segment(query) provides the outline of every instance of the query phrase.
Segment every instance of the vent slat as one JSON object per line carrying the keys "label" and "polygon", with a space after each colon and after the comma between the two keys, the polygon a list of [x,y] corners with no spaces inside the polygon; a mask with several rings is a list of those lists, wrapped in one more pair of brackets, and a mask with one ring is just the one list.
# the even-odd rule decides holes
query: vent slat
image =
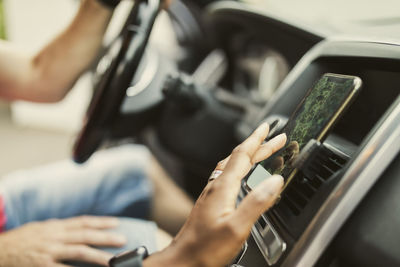
{"label": "vent slat", "polygon": [[313,164],[320,165],[324,165],[328,167],[330,169],[334,171],[335,171],[341,168],[343,166],[338,164],[330,158],[326,158],[328,159],[320,160],[318,160],[320,161]]}
{"label": "vent slat", "polygon": [[303,180],[298,182],[298,187],[306,197],[310,199],[315,193],[317,190],[317,189],[310,185],[309,182],[309,178],[305,177],[304,178]]}
{"label": "vent slat", "polygon": [[295,188],[296,187],[290,187],[292,188],[288,188],[288,192],[287,197],[292,201],[298,206],[302,208],[308,203],[307,199],[305,198],[300,194],[299,194]]}
{"label": "vent slat", "polygon": [[328,166],[329,165],[324,164],[323,166],[322,164],[322,168],[323,168],[330,173],[331,176],[334,172],[335,172],[337,171],[333,169]]}
{"label": "vent slat", "polygon": [[296,192],[296,193],[300,198],[304,199],[305,202],[307,202],[309,198],[301,189],[301,186],[299,182],[295,181],[296,184],[297,185],[292,187],[292,190]]}
{"label": "vent slat", "polygon": [[317,179],[322,183],[324,183],[326,181],[326,177],[323,177],[317,173],[315,175],[316,180]]}
{"label": "vent slat", "polygon": [[315,179],[311,179],[310,182],[311,185],[316,188],[319,189],[321,185],[326,181],[320,177],[320,176],[316,174],[314,178]]}
{"label": "vent slat", "polygon": [[335,169],[339,169],[343,167],[345,165],[341,163],[340,163],[334,158],[330,157],[329,160],[330,163],[335,166]]}
{"label": "vent slat", "polygon": [[318,188],[315,187],[310,184],[309,181],[307,183],[302,186],[309,188],[308,189],[314,193],[318,191]]}
{"label": "vent slat", "polygon": [[300,214],[301,208],[297,206],[294,202],[287,198],[283,198],[281,202],[281,203],[286,205],[288,207],[292,214],[295,214],[293,215],[298,216]]}

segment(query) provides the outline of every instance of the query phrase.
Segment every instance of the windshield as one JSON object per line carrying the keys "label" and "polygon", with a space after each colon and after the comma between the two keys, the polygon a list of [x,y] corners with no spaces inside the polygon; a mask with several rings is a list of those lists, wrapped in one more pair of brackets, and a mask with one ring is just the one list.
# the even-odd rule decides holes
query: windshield
{"label": "windshield", "polygon": [[341,34],[356,34],[372,36],[384,36],[388,38],[400,39],[400,33],[399,29],[400,23],[400,1],[396,0],[364,1],[366,0],[337,0],[333,1],[315,0],[243,0],[242,2],[250,3],[258,9],[281,17],[285,17],[296,20],[302,21],[317,28],[320,31],[326,31]]}

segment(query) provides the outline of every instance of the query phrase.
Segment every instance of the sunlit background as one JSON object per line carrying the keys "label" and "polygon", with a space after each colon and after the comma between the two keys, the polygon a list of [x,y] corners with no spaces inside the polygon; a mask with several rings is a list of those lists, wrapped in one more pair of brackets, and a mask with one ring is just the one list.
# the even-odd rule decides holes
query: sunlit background
{"label": "sunlit background", "polygon": [[[0,175],[23,168],[27,168],[70,157],[75,136],[81,126],[82,121],[92,94],[92,85],[91,74],[87,73],[81,77],[72,90],[63,101],[56,104],[37,104],[19,101],[10,104],[0,100],[0,158],[2,162],[0,166]],[[71,21],[79,6],[80,1],[76,0],[2,0],[4,17],[3,25],[5,25],[6,39],[12,42],[26,52],[31,53],[37,51],[47,43]],[[131,6],[132,1],[123,1],[115,11],[114,15],[104,39],[105,44],[111,41],[118,32]],[[152,40],[153,45],[163,43],[164,49],[170,49],[164,44],[174,42],[169,21],[164,13],[159,16]]]}
{"label": "sunlit background", "polygon": [[[0,167],[0,175],[12,170],[29,167],[53,160],[65,158],[69,155],[72,137],[73,133],[78,126],[84,105],[88,98],[88,92],[84,85],[79,88],[74,89],[72,94],[67,97],[64,102],[54,105],[39,105],[17,102],[10,104],[2,103],[0,113],[0,156],[2,163]],[[3,0],[6,35],[7,39],[15,43],[28,53],[36,51],[42,46],[70,21],[78,6],[79,1],[63,0]],[[77,105],[81,108],[76,109]]]}

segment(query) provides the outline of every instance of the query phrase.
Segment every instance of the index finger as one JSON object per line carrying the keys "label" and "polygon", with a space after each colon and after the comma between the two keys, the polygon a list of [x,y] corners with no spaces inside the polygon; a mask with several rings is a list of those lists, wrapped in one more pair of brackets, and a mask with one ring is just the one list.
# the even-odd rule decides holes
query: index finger
{"label": "index finger", "polygon": [[83,228],[102,229],[108,229],[117,227],[119,225],[119,221],[118,219],[114,217],[100,216],[78,216],[80,217],[75,217],[67,219],[65,219],[66,227],[71,228]]}
{"label": "index finger", "polygon": [[94,246],[103,247],[121,247],[126,244],[127,240],[123,235],[116,233],[104,230],[90,229],[74,229],[62,234],[62,241],[69,244],[78,244]]}
{"label": "index finger", "polygon": [[267,136],[269,131],[269,125],[266,123],[262,123],[244,142],[234,149],[222,175],[221,174],[221,178],[225,177],[231,179],[237,180],[241,180],[249,171],[255,162],[253,162],[253,158],[258,149],[261,145]]}

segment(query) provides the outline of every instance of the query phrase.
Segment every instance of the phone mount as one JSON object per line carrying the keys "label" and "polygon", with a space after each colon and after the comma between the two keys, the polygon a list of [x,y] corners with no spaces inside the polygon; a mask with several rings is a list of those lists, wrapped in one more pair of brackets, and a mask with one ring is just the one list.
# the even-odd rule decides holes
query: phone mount
{"label": "phone mount", "polygon": [[311,162],[318,153],[323,146],[320,142],[315,139],[311,139],[304,147],[296,158],[293,162],[292,164],[296,169],[300,169],[305,166],[307,166],[309,162]]}

